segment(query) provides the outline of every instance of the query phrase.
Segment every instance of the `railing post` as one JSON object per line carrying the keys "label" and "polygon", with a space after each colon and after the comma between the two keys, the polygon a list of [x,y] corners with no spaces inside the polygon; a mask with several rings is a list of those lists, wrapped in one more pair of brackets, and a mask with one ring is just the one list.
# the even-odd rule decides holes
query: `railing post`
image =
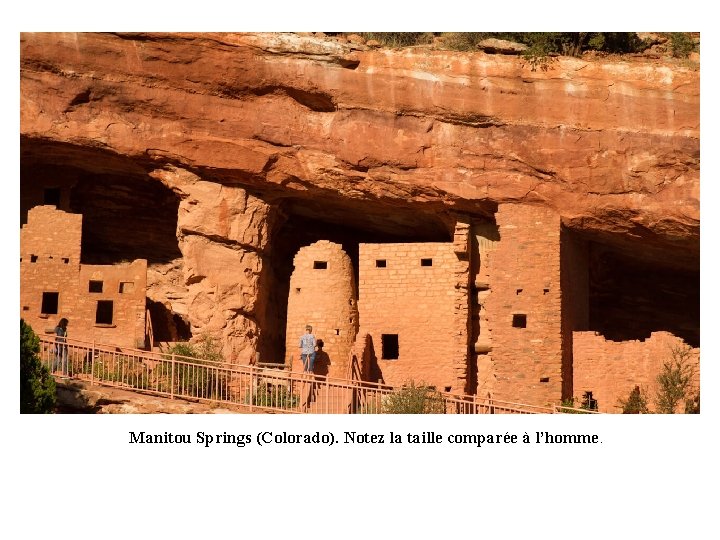
{"label": "railing post", "polygon": [[171,358],[171,369],[170,390],[170,399],[174,399],[174,389],[175,367],[175,354],[173,351]]}
{"label": "railing post", "polygon": [[95,357],[95,340],[93,340],[91,351],[90,380],[90,384],[93,385],[94,383],[94,367],[95,361],[94,363]]}

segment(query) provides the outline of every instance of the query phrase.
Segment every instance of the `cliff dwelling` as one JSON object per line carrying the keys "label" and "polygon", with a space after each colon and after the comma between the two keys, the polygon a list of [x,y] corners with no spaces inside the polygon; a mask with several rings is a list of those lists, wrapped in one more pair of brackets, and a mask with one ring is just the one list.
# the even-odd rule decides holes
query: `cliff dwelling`
{"label": "cliff dwelling", "polygon": [[699,230],[699,71],[676,65],[668,82],[665,66],[612,59],[558,59],[549,72],[530,69],[519,57],[431,50],[398,52],[295,34],[150,35],[37,33],[21,35],[21,316],[39,333],[50,332],[61,317],[69,318],[72,338],[126,347],[150,349],[210,336],[219,342],[227,364],[279,363],[301,370],[297,341],[308,323],[322,343],[315,374],[340,379],[355,378],[396,387],[415,380],[441,391],[540,405],[585,397],[602,412],[619,412],[617,403],[637,385],[650,389],[672,347],[689,347],[699,381],[700,311]]}

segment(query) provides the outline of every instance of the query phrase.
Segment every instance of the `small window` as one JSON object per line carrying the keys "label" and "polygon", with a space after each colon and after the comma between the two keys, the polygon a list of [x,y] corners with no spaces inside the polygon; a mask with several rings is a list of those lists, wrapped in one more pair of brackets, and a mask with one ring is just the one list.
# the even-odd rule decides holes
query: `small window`
{"label": "small window", "polygon": [[113,301],[105,300],[101,300],[97,302],[96,315],[96,319],[95,324],[107,325],[111,325],[113,322]]}
{"label": "small window", "polygon": [[120,282],[119,287],[119,293],[123,294],[128,293],[133,293],[134,291],[134,282]]}
{"label": "small window", "polygon": [[389,360],[394,360],[399,358],[399,336],[396,334],[381,334],[382,352],[382,359]]}
{"label": "small window", "polygon": [[422,258],[421,261],[421,266],[425,267],[429,267],[433,265],[433,263],[432,258]]}
{"label": "small window", "polygon": [[550,379],[549,377],[544,377],[540,378],[540,383],[548,383]]}
{"label": "small window", "polygon": [[57,292],[43,292],[42,296],[42,300],[41,313],[46,315],[58,313],[59,293]]}
{"label": "small window", "polygon": [[301,292],[301,288],[297,287],[299,288],[295,288],[295,292],[296,294]]}
{"label": "small window", "polygon": [[340,335],[340,329],[335,329],[336,335]]}
{"label": "small window", "polygon": [[314,269],[327,269],[327,261],[314,261],[313,268]]}
{"label": "small window", "polygon": [[516,289],[516,295],[518,295],[522,293],[523,289]]}
{"label": "small window", "polygon": [[444,386],[444,391],[447,393],[451,392],[452,387],[450,386],[446,386],[445,388]]}
{"label": "small window", "polygon": [[546,295],[549,293],[549,288],[544,288],[543,290],[543,294]]}
{"label": "small window", "polygon": [[524,314],[514,314],[513,317],[512,322],[512,326],[516,328],[526,328],[527,322],[527,316]]}
{"label": "small window", "polygon": [[375,262],[376,267],[381,268],[385,268],[387,265],[387,261],[384,259],[377,259]]}
{"label": "small window", "polygon": [[89,292],[92,293],[102,293],[103,291],[103,281],[94,280],[90,280],[89,283]]}
{"label": "small window", "polygon": [[45,205],[52,205],[59,208],[60,204],[61,196],[61,189],[56,187],[54,188],[44,188],[43,199]]}
{"label": "small window", "polygon": [[36,255],[31,255],[31,263],[36,263],[38,259],[38,256]]}
{"label": "small window", "polygon": [[30,307],[29,309],[29,306],[23,306],[23,311],[29,311]]}
{"label": "small window", "polygon": [[62,258],[63,263],[65,264],[69,264],[69,258]]}
{"label": "small window", "polygon": [[592,391],[586,391],[584,394],[582,403],[581,407],[584,409],[598,411],[598,400],[593,398]]}

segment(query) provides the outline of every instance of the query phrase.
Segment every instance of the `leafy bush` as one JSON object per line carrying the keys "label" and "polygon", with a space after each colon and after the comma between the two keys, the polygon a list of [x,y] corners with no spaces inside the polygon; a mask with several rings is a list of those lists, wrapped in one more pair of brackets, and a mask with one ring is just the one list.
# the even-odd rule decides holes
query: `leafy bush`
{"label": "leafy bush", "polygon": [[644,391],[640,389],[640,387],[636,385],[634,389],[630,393],[626,400],[619,400],[619,404],[623,410],[623,414],[647,414],[649,413],[647,396]]}
{"label": "leafy bush", "polygon": [[431,43],[434,36],[432,32],[380,32],[378,33],[360,33],[361,36],[367,40],[376,40],[382,45],[394,48],[410,46]]}
{"label": "leafy bush", "polygon": [[259,406],[280,408],[285,409],[296,407],[300,401],[297,395],[290,393],[284,385],[275,385],[267,383],[265,384],[260,384],[256,387],[254,393],[252,389],[247,390],[245,398],[245,403]]}
{"label": "leafy bush", "polygon": [[20,324],[20,413],[50,413],[54,411],[56,400],[56,390],[54,380],[47,367],[42,364],[39,358],[39,339],[30,326],[21,319]]}
{"label": "leafy bush", "polygon": [[691,348],[687,346],[676,346],[671,348],[670,354],[671,358],[663,363],[663,367],[657,378],[658,387],[655,399],[657,412],[663,414],[674,414],[679,404],[690,398],[690,393],[695,373],[695,369],[691,363]]}
{"label": "leafy bush", "polygon": [[689,54],[695,50],[695,44],[689,33],[675,32],[670,34],[670,39],[673,56],[680,58],[686,58]]}
{"label": "leafy bush", "polygon": [[406,386],[386,396],[383,401],[382,412],[386,414],[440,414],[445,413],[445,404],[441,394],[429,387],[423,384],[416,386],[413,380]]}
{"label": "leafy bush", "polygon": [[[176,343],[163,354],[168,361],[174,354],[176,358],[174,377],[171,364],[165,363],[157,367],[155,375],[158,380],[158,388],[162,391],[171,392],[175,394],[208,399],[218,399],[229,395],[229,377],[227,372],[217,367],[217,363],[224,360],[219,345],[215,339],[210,336],[205,336],[199,340],[197,345],[189,343]],[[173,384],[171,389],[170,378]],[[177,358],[178,356],[187,358]]]}
{"label": "leafy bush", "polygon": [[[131,357],[123,355],[114,355],[100,354],[95,360],[92,365],[92,374],[95,379],[115,383],[122,383],[133,388],[145,389],[149,387],[149,378],[148,369],[146,365]],[[86,361],[83,365],[83,372],[90,372],[89,364]]]}

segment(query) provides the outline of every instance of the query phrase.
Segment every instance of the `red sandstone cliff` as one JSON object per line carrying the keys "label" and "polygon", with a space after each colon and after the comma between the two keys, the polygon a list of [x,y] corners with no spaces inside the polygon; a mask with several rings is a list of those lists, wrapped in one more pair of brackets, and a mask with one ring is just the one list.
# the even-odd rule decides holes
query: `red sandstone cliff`
{"label": "red sandstone cliff", "polygon": [[[490,218],[500,202],[521,202],[554,208],[567,228],[649,262],[696,271],[699,259],[699,70],[659,61],[559,58],[545,71],[534,71],[518,57],[421,49],[373,50],[357,45],[289,34],[32,34],[21,35],[21,145],[23,204],[37,179],[51,177],[79,188],[68,202],[70,209],[96,204],[96,217],[82,235],[99,249],[114,241],[121,247],[144,245],[159,257],[149,260],[149,296],[189,319],[192,329],[223,333],[235,355],[253,349],[260,321],[275,318],[273,291],[260,294],[263,264],[275,265],[267,247],[295,252],[276,228],[295,219],[299,231],[335,224],[376,234],[432,239],[451,230],[454,213]],[[173,208],[162,205],[168,187],[180,200],[176,223]],[[104,218],[116,206],[128,219]]]}

